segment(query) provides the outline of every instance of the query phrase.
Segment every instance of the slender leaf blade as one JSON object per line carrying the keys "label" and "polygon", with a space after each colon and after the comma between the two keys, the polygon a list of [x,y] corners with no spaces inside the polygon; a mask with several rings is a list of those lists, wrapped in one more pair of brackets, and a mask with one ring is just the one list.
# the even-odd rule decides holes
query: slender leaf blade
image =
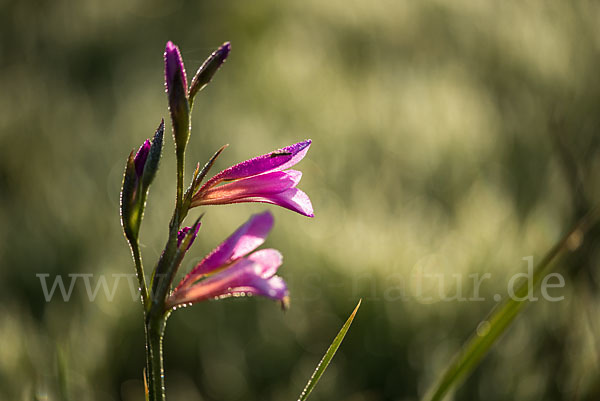
{"label": "slender leaf blade", "polygon": [[306,400],[316,385],[328,366],[342,342],[353,321],[363,299],[361,299],[350,316],[342,327],[313,373],[310,379],[299,397],[298,401],[302,401]]}
{"label": "slender leaf blade", "polygon": [[506,331],[528,302],[521,300],[532,290],[536,290],[550,267],[560,256],[566,252],[575,250],[579,246],[584,235],[597,220],[599,216],[600,209],[594,209],[585,216],[551,249],[534,269],[531,289],[527,281],[521,284],[515,292],[516,297],[507,299],[492,310],[487,318],[479,323],[476,330],[451,362],[443,374],[424,396],[423,401],[441,401],[453,389],[464,381],[467,376],[471,373],[499,338]]}

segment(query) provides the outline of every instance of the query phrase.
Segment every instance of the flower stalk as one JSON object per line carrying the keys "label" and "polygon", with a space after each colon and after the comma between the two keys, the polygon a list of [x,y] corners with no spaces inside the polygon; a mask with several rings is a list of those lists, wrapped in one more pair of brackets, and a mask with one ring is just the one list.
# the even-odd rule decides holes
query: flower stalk
{"label": "flower stalk", "polygon": [[163,342],[165,326],[168,315],[162,315],[154,316],[149,314],[146,323],[145,332],[146,330],[146,378],[148,386],[148,395],[150,401],[164,401],[166,396],[165,393],[164,370],[163,351]]}
{"label": "flower stalk", "polygon": [[121,194],[121,220],[125,236],[130,246],[138,279],[143,307],[146,348],[146,364],[144,376],[148,401],[165,401],[165,377],[163,359],[163,341],[167,319],[172,311],[181,305],[230,296],[259,295],[279,301],[286,308],[288,304],[288,292],[286,282],[275,274],[282,263],[282,255],[274,249],[254,250],[264,242],[273,224],[273,216],[267,212],[253,216],[187,274],[174,290],[171,285],[179,267],[198,234],[202,213],[190,227],[181,227],[191,207],[248,202],[263,202],[278,205],[310,217],[314,215],[308,195],[296,188],[301,176],[300,172],[287,169],[303,159],[311,143],[310,139],[235,165],[219,173],[202,185],[204,179],[227,144],[218,150],[201,170],[199,163],[188,188],[184,193],[184,174],[185,154],[191,131],[191,112],[194,98],[211,80],[229,54],[231,44],[227,42],[213,52],[197,71],[189,88],[182,58],[178,47],[169,41],[164,52],[166,89],[176,156],[176,190],[175,205],[169,226],[166,244],[157,262],[147,286],[139,244],[139,234],[149,188],[157,172],[163,144],[164,120],[159,126],[153,138],[145,141],[136,153],[131,152],[127,161]]}

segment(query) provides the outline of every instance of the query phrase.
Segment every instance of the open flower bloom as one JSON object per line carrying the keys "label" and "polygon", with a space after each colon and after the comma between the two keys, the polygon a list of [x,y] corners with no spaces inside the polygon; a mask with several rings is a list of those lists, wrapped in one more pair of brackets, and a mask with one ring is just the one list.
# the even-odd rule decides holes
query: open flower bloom
{"label": "open flower bloom", "polygon": [[296,188],[303,174],[296,170],[286,170],[304,158],[311,144],[311,140],[307,140],[243,162],[222,171],[207,181],[192,198],[191,206],[228,204],[246,202],[263,202],[281,206],[309,217],[314,217],[311,201],[308,196],[302,191]]}
{"label": "open flower bloom", "polygon": [[263,243],[273,225],[273,217],[268,211],[253,216],[207,256],[183,279],[167,299],[167,308],[172,308],[179,305],[193,303],[209,299],[235,296],[258,295],[282,301],[285,306],[287,302],[288,291],[286,285],[281,277],[275,275],[282,262],[282,255],[275,249],[263,249],[249,254]]}

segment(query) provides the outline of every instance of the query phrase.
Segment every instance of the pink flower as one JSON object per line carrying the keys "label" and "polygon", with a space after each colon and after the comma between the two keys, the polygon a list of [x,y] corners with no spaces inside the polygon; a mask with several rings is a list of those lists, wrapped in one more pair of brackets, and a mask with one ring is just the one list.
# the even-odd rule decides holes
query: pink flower
{"label": "pink flower", "polygon": [[307,140],[240,163],[220,172],[205,183],[196,193],[192,199],[191,207],[206,205],[216,205],[249,202],[263,202],[281,206],[309,217],[314,217],[311,201],[308,196],[302,191],[296,188],[303,174],[296,170],[286,170],[304,158],[311,144],[311,140]]}
{"label": "pink flower", "polygon": [[166,304],[168,309],[179,305],[198,302],[208,299],[236,296],[258,295],[282,301],[286,305],[288,294],[287,286],[281,277],[275,275],[282,262],[282,255],[275,249],[264,249],[251,253],[264,242],[274,222],[273,217],[268,211],[253,216],[243,225],[207,256],[183,279],[169,297]]}

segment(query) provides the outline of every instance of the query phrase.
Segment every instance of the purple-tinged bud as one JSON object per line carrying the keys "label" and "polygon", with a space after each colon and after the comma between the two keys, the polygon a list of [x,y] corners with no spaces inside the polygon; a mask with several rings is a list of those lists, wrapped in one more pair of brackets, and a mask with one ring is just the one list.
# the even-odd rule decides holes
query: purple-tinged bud
{"label": "purple-tinged bud", "polygon": [[137,238],[145,206],[145,202],[149,187],[157,172],[162,150],[164,127],[164,120],[162,120],[152,140],[146,139],[137,152],[131,151],[126,165],[121,194],[121,215],[122,225],[126,235],[130,241],[135,241]]}
{"label": "purple-tinged bud", "polygon": [[164,56],[165,60],[165,80],[167,92],[172,91],[175,87],[176,83],[175,80],[179,79],[183,87],[187,89],[187,81],[184,64],[178,47],[168,40],[166,47]]}
{"label": "purple-tinged bud", "polygon": [[182,156],[189,138],[189,105],[187,97],[187,80],[184,65],[178,47],[169,41],[166,46],[164,55],[165,61],[165,82],[172,122],[173,131],[178,157]]}
{"label": "purple-tinged bud", "polygon": [[121,215],[121,221],[126,237],[131,241],[136,240],[139,230],[139,218],[140,211],[138,199],[139,189],[139,177],[137,176],[135,162],[134,152],[132,151],[129,156],[126,165],[120,197]]}
{"label": "purple-tinged bud", "polygon": [[158,169],[162,151],[163,145],[164,123],[164,118],[159,125],[152,140],[151,146],[148,151],[148,155],[143,174],[142,179],[142,183],[143,187],[147,189],[150,185],[156,175]]}
{"label": "purple-tinged bud", "polygon": [[186,251],[190,248],[197,236],[201,224],[202,223],[198,222],[199,223],[192,227],[185,227],[178,232],[177,244],[179,248],[188,235],[191,237],[188,244],[186,249],[184,250]]}
{"label": "purple-tinged bud", "polygon": [[139,178],[143,175],[144,171],[144,167],[146,163],[147,158],[151,148],[151,143],[147,138],[138,150],[134,158],[135,169],[137,177]]}
{"label": "purple-tinged bud", "polygon": [[201,90],[209,83],[216,72],[226,60],[231,49],[230,42],[226,42],[221,46],[208,57],[197,71],[191,83],[189,90],[188,98],[192,100],[197,93]]}

